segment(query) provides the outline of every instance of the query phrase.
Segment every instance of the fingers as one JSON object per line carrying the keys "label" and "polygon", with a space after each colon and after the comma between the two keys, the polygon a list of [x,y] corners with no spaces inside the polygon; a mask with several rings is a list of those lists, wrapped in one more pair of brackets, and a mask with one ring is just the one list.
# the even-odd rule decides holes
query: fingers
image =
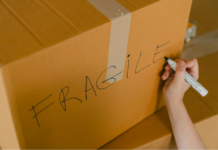
{"label": "fingers", "polygon": [[[182,61],[183,62],[185,62],[185,65],[187,69],[188,69],[190,70],[186,70],[196,79],[200,78],[199,77],[199,69],[197,59],[194,59],[196,58],[186,61],[183,59],[182,58],[174,60],[174,61],[178,63]],[[166,70],[163,75],[162,78],[164,80],[166,80],[172,72],[172,69],[168,63],[165,67],[165,71]]]}
{"label": "fingers", "polygon": [[[171,68],[169,64],[168,63],[165,67],[165,70],[170,70]],[[186,61],[182,58],[179,59],[173,60],[178,63],[180,61]]]}
{"label": "fingers", "polygon": [[171,69],[172,70],[168,70],[164,71],[163,75],[162,76],[163,81],[164,80],[168,79],[169,76],[174,76],[174,71]]}
{"label": "fingers", "polygon": [[[167,70],[163,73],[162,78],[164,80],[168,79],[169,76],[174,76],[175,75],[174,70],[170,67],[169,63],[166,67],[165,65],[165,70]],[[179,59],[173,60],[178,63],[179,61],[183,61],[185,60],[181,58]]]}
{"label": "fingers", "polygon": [[196,58],[186,61],[186,67],[194,70],[198,71],[198,62]]}
{"label": "fingers", "polygon": [[177,63],[175,76],[172,82],[173,82],[177,85],[182,85],[184,83],[185,77],[186,65],[185,61],[182,60]]}
{"label": "fingers", "polygon": [[193,58],[195,59],[188,60],[186,63],[186,67],[190,70],[188,72],[197,80],[199,77],[199,68],[197,59]]}

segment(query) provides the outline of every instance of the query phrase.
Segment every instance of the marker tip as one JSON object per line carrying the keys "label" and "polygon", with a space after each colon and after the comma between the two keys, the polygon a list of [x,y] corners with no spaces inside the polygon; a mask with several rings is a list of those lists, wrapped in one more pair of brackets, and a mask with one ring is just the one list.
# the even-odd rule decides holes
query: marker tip
{"label": "marker tip", "polygon": [[169,58],[165,57],[166,60],[169,60],[167,59]]}

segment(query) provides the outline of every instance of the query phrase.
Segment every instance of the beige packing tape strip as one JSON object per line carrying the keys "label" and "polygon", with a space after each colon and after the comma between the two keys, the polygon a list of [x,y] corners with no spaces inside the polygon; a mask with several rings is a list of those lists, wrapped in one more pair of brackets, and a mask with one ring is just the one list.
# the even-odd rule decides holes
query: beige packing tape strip
{"label": "beige packing tape strip", "polygon": [[[112,24],[111,28],[110,43],[109,47],[108,64],[108,68],[113,65],[116,66],[116,69],[113,67],[107,71],[107,79],[108,79],[114,76],[119,73],[121,73],[115,77],[117,82],[118,81],[122,79],[123,79],[124,73],[125,64],[127,49],[129,35],[131,20],[131,12],[124,7],[115,0],[86,0],[91,4],[109,19],[111,20]],[[112,80],[107,81],[113,83],[114,81]]]}

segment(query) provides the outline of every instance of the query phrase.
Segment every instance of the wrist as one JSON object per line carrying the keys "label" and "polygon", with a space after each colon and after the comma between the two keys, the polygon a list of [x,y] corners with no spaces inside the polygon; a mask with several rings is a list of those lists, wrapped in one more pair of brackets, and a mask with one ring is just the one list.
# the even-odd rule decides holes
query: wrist
{"label": "wrist", "polygon": [[175,100],[170,99],[166,99],[168,100],[165,100],[167,109],[168,109],[168,112],[172,112],[174,115],[179,116],[181,115],[179,114],[182,114],[185,110],[186,112],[186,108],[184,104],[182,99],[175,99],[177,100],[173,99]]}
{"label": "wrist", "polygon": [[185,104],[183,102],[183,96],[179,97],[175,97],[177,98],[169,97],[164,97],[165,99],[166,104],[176,105],[180,105],[183,104],[181,105]]}

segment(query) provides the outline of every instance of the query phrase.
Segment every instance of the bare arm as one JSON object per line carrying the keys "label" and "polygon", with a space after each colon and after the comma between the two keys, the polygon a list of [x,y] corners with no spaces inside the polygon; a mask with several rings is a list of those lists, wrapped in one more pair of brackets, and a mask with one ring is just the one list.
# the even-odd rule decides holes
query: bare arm
{"label": "bare arm", "polygon": [[176,73],[172,70],[170,66],[168,64],[165,68],[165,71],[162,77],[163,80],[166,80],[163,90],[164,95],[170,119],[171,122],[174,135],[178,149],[206,149],[206,148],[202,140],[196,130],[188,114],[183,102],[183,98],[184,94],[190,87],[191,86],[187,83],[186,83],[184,79],[185,75],[185,71],[188,67],[188,71],[197,81],[198,77],[198,64],[196,59],[193,59],[186,62],[181,59],[179,60],[175,60],[178,64],[176,69]]}

